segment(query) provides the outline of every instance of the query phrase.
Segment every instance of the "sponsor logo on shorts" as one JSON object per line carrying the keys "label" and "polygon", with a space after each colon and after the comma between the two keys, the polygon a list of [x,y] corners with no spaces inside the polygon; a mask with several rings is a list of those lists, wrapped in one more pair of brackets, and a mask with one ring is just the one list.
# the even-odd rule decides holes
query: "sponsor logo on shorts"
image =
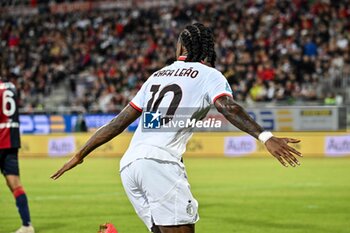
{"label": "sponsor logo on shorts", "polygon": [[195,211],[191,201],[190,199],[188,202],[187,208],[186,206],[186,211],[189,216],[192,217],[195,215]]}

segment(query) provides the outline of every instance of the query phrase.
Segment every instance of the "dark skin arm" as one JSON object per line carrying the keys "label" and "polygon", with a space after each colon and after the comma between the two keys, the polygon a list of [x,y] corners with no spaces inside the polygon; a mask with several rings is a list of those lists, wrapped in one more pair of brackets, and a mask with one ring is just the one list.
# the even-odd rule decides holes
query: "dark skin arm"
{"label": "dark skin arm", "polygon": [[[224,115],[226,119],[232,123],[236,127],[245,132],[258,139],[259,134],[264,131],[262,127],[255,122],[249,115],[240,105],[235,102],[231,96],[223,96],[218,98],[214,104],[218,111]],[[288,164],[294,167],[301,164],[299,162],[296,158],[295,155],[302,157],[301,153],[292,147],[287,144],[290,143],[298,143],[301,141],[297,139],[272,137],[265,144],[267,149],[282,165],[287,167]]]}
{"label": "dark skin arm", "polygon": [[77,165],[83,162],[84,158],[92,152],[93,150],[106,143],[121,133],[133,122],[142,114],[129,105],[127,105],[118,116],[113,119],[107,124],[98,129],[78,152],[54,174],[50,177],[55,180],[56,180],[67,171],[73,168]]}

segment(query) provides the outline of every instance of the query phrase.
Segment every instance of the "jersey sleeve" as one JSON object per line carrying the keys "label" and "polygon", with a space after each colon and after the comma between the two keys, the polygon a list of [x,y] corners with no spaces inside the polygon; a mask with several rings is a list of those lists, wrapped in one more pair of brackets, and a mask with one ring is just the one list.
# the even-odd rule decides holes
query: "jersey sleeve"
{"label": "jersey sleeve", "polygon": [[142,86],[140,90],[137,93],[134,98],[130,101],[129,105],[135,109],[136,110],[140,112],[142,112],[142,108],[143,108],[146,94],[145,91],[147,84],[147,80]]}
{"label": "jersey sleeve", "polygon": [[207,85],[208,95],[212,105],[213,104],[214,104],[216,100],[222,96],[231,96],[232,98],[232,90],[227,80],[221,73],[217,71],[218,72],[213,72],[208,78]]}

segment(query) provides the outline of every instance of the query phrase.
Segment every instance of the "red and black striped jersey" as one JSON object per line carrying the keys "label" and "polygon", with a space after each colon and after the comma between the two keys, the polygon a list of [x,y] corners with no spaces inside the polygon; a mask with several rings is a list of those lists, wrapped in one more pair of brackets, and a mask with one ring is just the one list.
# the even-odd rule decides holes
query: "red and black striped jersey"
{"label": "red and black striped jersey", "polygon": [[19,148],[20,146],[19,118],[18,112],[17,101],[17,92],[15,86],[10,82],[0,82],[0,149],[15,148]]}

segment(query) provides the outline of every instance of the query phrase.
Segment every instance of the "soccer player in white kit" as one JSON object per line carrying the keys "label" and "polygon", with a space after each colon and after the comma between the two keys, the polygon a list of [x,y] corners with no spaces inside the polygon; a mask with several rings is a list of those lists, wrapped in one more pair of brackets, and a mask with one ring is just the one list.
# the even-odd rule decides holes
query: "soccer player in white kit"
{"label": "soccer player in white kit", "polygon": [[[301,156],[300,152],[289,146],[288,143],[299,143],[297,139],[274,137],[271,132],[264,131],[246,112],[243,108],[233,100],[231,89],[226,79],[219,71],[214,68],[216,59],[213,36],[211,30],[200,23],[187,26],[181,33],[177,45],[176,55],[178,60],[171,64],[152,74],[129,104],[118,116],[95,132],[85,145],[60,169],[50,178],[57,179],[65,172],[82,162],[85,157],[96,148],[123,132],[126,127],[146,112],[158,113],[159,109],[166,110],[169,116],[176,116],[178,109],[187,109],[190,118],[202,119],[206,114],[212,104],[234,125],[264,143],[268,151],[284,166],[290,165],[294,167],[300,164],[293,154]],[[122,182],[127,195],[137,213],[149,230],[155,233],[195,233],[195,223],[199,220],[198,209],[198,203],[191,193],[184,166],[182,162],[182,156],[186,149],[186,145],[192,135],[191,130],[181,129],[170,131],[144,130],[144,122],[140,120],[138,127],[126,152],[120,162],[120,170]],[[171,117],[165,120],[164,125],[175,119]]]}

